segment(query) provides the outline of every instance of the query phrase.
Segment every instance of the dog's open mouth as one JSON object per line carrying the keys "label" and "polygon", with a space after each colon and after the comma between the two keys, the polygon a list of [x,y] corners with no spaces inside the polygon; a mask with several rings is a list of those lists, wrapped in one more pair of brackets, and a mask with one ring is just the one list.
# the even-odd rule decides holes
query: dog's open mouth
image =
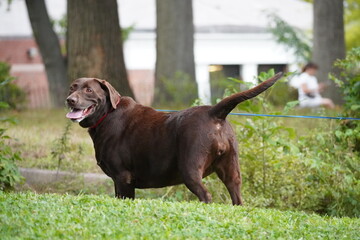
{"label": "dog's open mouth", "polygon": [[95,108],[96,104],[95,104],[83,109],[73,108],[72,107],[70,112],[66,114],[66,117],[72,120],[73,121],[81,122],[84,119],[89,115],[93,113]]}

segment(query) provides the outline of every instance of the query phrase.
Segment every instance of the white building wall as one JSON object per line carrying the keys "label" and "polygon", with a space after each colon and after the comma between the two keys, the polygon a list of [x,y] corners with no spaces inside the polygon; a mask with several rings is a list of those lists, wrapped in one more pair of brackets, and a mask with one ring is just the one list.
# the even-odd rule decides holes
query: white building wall
{"label": "white building wall", "polygon": [[155,70],[156,56],[156,36],[154,32],[134,32],[129,35],[129,39],[124,43],[124,52],[126,64],[126,67],[131,70],[144,69]]}
{"label": "white building wall", "polygon": [[[198,87],[198,94],[200,99],[206,104],[210,104],[211,95],[210,90],[210,86],[208,66],[212,64],[226,65],[231,64],[242,66],[242,76],[244,81],[253,81],[255,76],[257,76],[257,68],[259,64],[291,64],[295,63],[295,59],[293,55],[285,50],[282,46],[278,44],[272,39],[270,34],[264,33],[251,34],[231,33],[197,33],[195,36],[195,44],[194,49],[196,69],[196,75]],[[129,70],[147,69],[155,71],[156,55],[156,37],[154,32],[132,32],[124,46],[124,50],[126,65]]]}

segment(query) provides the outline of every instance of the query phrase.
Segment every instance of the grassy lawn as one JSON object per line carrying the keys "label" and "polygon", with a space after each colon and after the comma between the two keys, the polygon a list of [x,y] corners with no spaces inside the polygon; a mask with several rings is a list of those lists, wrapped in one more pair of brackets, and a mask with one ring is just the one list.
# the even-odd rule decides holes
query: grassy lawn
{"label": "grassy lawn", "polygon": [[0,227],[1,239],[360,239],[360,219],[321,217],[317,215],[300,212],[283,211],[243,207],[234,207],[230,205],[211,204],[207,205],[197,202],[168,202],[160,200],[120,200],[106,196],[85,195],[79,196],[48,194],[22,193],[6,193],[0,192]]}
{"label": "grassy lawn", "polygon": [[[88,134],[86,129],[81,128],[77,123],[71,123],[65,117],[66,109],[59,109],[57,110],[29,110],[21,112],[6,112],[7,116],[15,117],[18,121],[18,124],[9,126],[7,133],[14,139],[11,143],[22,155],[23,160],[17,164],[21,167],[34,167],[44,169],[49,169],[53,170],[57,169],[59,157],[61,158],[60,170],[79,172],[101,172],[101,169],[97,166],[94,154],[93,145],[91,139]],[[57,145],[65,130],[67,124],[70,124],[70,133],[67,137],[68,148],[58,157],[53,157],[52,154],[56,149]]]}

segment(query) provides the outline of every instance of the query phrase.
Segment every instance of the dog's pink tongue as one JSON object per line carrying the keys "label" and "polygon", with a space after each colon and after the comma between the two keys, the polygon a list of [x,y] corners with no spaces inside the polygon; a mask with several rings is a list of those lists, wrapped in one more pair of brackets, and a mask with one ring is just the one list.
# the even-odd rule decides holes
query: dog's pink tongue
{"label": "dog's pink tongue", "polygon": [[82,117],[83,110],[76,110],[78,111],[73,111],[66,114],[66,117],[70,119],[78,119]]}

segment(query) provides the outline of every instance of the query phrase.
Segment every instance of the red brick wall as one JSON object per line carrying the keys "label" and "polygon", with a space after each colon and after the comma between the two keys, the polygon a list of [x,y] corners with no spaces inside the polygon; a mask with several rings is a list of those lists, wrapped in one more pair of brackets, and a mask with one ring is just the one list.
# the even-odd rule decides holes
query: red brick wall
{"label": "red brick wall", "polygon": [[16,80],[13,82],[16,84],[26,92],[27,96],[27,108],[50,108],[50,99],[49,94],[48,83],[46,75],[44,71],[12,71],[12,75],[16,77]]}
{"label": "red brick wall", "polygon": [[[11,74],[16,77],[15,83],[27,93],[28,107],[31,108],[45,108],[50,107],[49,100],[49,96],[48,83],[41,55],[33,38],[0,38],[0,61],[8,62],[12,66],[11,70]],[[154,94],[154,72],[151,70],[129,70],[128,73],[130,85],[134,92],[135,97],[138,102],[145,105],[151,105]],[[37,53],[32,59],[28,54],[28,50],[34,47],[37,51]]]}
{"label": "red brick wall", "polygon": [[0,61],[4,61],[9,63],[12,64],[37,64],[41,63],[42,65],[42,60],[39,50],[37,56],[33,57],[35,58],[30,58],[27,53],[27,51],[31,48],[33,48],[38,49],[35,41],[31,38],[12,38],[14,39],[6,38],[0,38]]}
{"label": "red brick wall", "polygon": [[[27,95],[27,107],[32,108],[45,108],[50,107],[49,100],[49,94],[47,78],[42,61],[41,55],[38,49],[35,41],[31,38],[0,38],[0,61],[5,61],[11,65],[11,74],[16,77],[15,83],[25,91]],[[28,54],[29,49],[35,49],[35,54],[32,58]]]}
{"label": "red brick wall", "polygon": [[151,70],[129,70],[128,72],[128,76],[131,88],[133,89],[134,94],[137,101],[138,102],[145,105],[150,106],[153,100],[154,94],[154,72]]}

